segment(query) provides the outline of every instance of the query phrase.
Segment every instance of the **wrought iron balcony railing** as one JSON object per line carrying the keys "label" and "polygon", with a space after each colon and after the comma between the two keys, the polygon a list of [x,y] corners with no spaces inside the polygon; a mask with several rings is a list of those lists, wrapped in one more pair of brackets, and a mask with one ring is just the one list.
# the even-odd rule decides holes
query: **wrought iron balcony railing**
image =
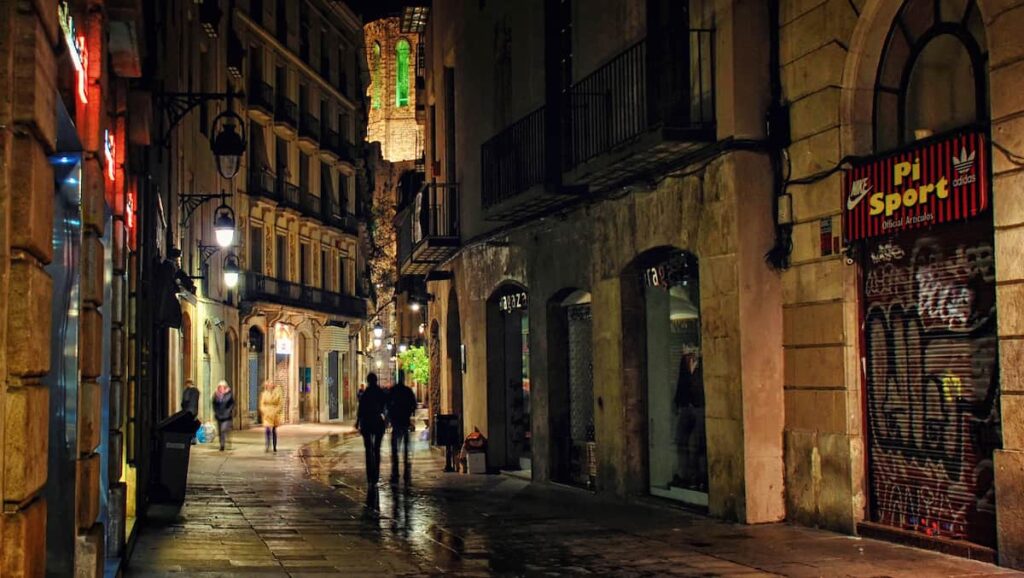
{"label": "wrought iron balcony railing", "polygon": [[306,190],[302,190],[300,197],[301,210],[304,215],[318,219],[322,219],[321,202],[321,197],[312,194]]}
{"label": "wrought iron balcony railing", "polygon": [[278,94],[276,101],[275,120],[296,129],[298,125],[298,107],[296,103],[282,94]]}
{"label": "wrought iron balcony railing", "polygon": [[250,167],[247,177],[248,193],[276,200],[277,194],[275,183],[275,177],[272,172],[264,168]]}
{"label": "wrought iron balcony railing", "polygon": [[425,274],[430,268],[451,256],[460,247],[459,201],[459,192],[458,185],[454,183],[427,183],[417,194],[414,201],[397,216],[398,258],[401,274]]}
{"label": "wrought iron balcony railing", "polygon": [[274,103],[274,88],[267,83],[259,80],[253,80],[250,84],[250,92],[248,96],[248,104],[249,108],[257,108],[264,111],[269,115],[273,115],[275,110]]}
{"label": "wrought iron balcony railing", "polygon": [[300,138],[308,138],[319,143],[320,139],[320,123],[318,119],[310,113],[306,112],[301,115],[299,134]]}
{"label": "wrought iron balcony railing", "polygon": [[287,181],[279,175],[275,183],[275,188],[277,200],[287,207],[295,209],[300,209],[300,187]]}
{"label": "wrought iron balcony railing", "polygon": [[630,142],[655,129],[663,129],[663,139],[675,141],[703,141],[714,137],[715,118],[714,97],[714,46],[712,30],[689,30],[689,42],[682,41],[675,45],[670,54],[651,53],[646,38],[635,44],[592,73],[572,85],[563,104],[564,140],[562,148],[563,169],[567,171]]}
{"label": "wrought iron balcony railing", "polygon": [[353,319],[364,319],[367,313],[366,301],[359,297],[337,293],[247,271],[244,276],[244,282],[241,288],[241,301],[258,302],[263,301],[324,312]]}
{"label": "wrought iron balcony railing", "polygon": [[545,158],[546,153],[545,134],[545,107],[541,107],[511,125],[484,143],[481,150],[483,171],[482,182],[482,195],[483,207],[487,209],[516,196],[532,187],[543,183],[546,175]]}

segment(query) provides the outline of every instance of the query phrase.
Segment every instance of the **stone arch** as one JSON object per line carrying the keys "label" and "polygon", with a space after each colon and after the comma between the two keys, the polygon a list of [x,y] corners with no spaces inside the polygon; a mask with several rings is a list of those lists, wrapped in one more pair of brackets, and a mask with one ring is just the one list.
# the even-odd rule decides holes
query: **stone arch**
{"label": "stone arch", "polygon": [[[874,97],[878,68],[881,63],[890,29],[904,2],[888,0],[869,0],[863,7],[853,32],[843,72],[842,94],[840,99],[841,145],[841,156],[863,156],[873,153],[874,127]],[[994,10],[990,5],[993,0],[976,0],[983,22],[987,25]],[[988,49],[994,44],[990,31],[986,30]],[[995,88],[990,86],[989,93],[995,95]]]}
{"label": "stone arch", "polygon": [[518,469],[524,459],[529,460],[531,453],[530,443],[532,434],[529,409],[528,365],[523,355],[522,326],[528,326],[529,320],[527,309],[528,292],[525,286],[517,281],[505,280],[497,285],[486,302],[486,341],[487,361],[486,374],[487,392],[488,464],[504,469]]}

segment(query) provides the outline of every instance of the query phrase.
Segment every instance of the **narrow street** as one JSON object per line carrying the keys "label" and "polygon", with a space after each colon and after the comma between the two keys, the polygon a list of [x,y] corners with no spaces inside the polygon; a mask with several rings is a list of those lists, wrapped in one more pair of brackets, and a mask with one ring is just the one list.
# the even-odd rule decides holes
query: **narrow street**
{"label": "narrow street", "polygon": [[[474,576],[498,575],[709,576],[1021,576],[1008,569],[886,543],[785,525],[743,526],[716,521],[660,504],[627,505],[603,501],[579,490],[537,485],[506,475],[472,476],[442,473],[440,456],[419,442],[414,453],[414,480],[406,487],[381,486],[378,503],[367,502],[362,465],[362,444],[349,427],[291,426],[282,428],[278,454],[265,453],[261,430],[237,432],[231,450],[220,454],[215,444],[194,445],[187,502],[180,513],[163,525],[152,524],[141,532],[128,572],[128,576],[410,576],[433,575]],[[390,471],[385,454],[383,476]]]}

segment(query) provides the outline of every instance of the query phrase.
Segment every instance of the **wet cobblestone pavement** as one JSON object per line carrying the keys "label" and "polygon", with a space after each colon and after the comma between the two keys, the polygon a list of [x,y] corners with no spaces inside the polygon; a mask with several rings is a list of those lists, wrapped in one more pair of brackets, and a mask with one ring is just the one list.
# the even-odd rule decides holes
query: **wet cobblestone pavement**
{"label": "wet cobblestone pavement", "polygon": [[[279,453],[265,453],[260,431],[237,432],[233,449],[221,454],[214,445],[194,446],[187,500],[180,513],[167,513],[165,522],[144,527],[132,556],[127,576],[492,576],[825,576],[1024,576],[995,566],[886,543],[785,525],[743,526],[716,521],[663,505],[630,505],[601,500],[579,490],[531,484],[511,476],[471,476],[441,473],[439,456],[420,443],[414,453],[414,477],[410,485],[381,486],[376,499],[367,497],[361,442],[348,428],[317,426],[282,427]],[[385,455],[382,475],[386,478],[390,469]]]}

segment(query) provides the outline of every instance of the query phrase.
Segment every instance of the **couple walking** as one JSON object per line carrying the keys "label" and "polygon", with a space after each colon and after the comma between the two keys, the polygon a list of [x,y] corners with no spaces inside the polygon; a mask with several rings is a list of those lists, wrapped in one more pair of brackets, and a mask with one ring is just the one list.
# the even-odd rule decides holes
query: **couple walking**
{"label": "couple walking", "polygon": [[404,372],[399,372],[398,383],[387,392],[380,388],[377,375],[373,373],[367,374],[367,387],[359,399],[356,428],[363,437],[366,456],[366,468],[367,480],[371,489],[378,483],[380,471],[380,451],[384,432],[389,423],[392,429],[391,438],[391,483],[397,483],[399,479],[399,446],[403,447],[404,477],[407,484],[411,481],[411,466],[409,462],[409,438],[412,427],[412,418],[417,406],[415,395],[404,383]]}
{"label": "couple walking", "polygon": [[[220,451],[224,451],[231,430],[235,403],[232,391],[227,381],[221,380],[218,384],[212,403],[214,412],[214,416],[218,424],[217,429],[219,435]],[[198,416],[199,409],[200,393],[192,380],[186,380],[184,390],[182,395],[181,410],[191,413],[194,419]],[[195,437],[191,443],[196,444]]]}

